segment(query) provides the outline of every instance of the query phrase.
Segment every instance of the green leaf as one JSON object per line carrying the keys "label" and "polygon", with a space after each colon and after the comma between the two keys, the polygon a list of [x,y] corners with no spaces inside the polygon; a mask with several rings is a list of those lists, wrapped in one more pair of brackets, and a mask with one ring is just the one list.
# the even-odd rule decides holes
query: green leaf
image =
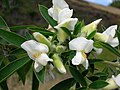
{"label": "green leaf", "polygon": [[0,37],[4,39],[8,42],[16,46],[20,47],[21,44],[27,40],[23,37],[15,33],[7,31],[0,29]]}
{"label": "green leaf", "polygon": [[21,58],[16,60],[12,62],[0,70],[0,83],[7,79],[9,77],[19,69],[31,60],[30,59],[29,57],[23,57]]}
{"label": "green leaf", "polygon": [[96,63],[97,62],[102,62],[104,60],[100,59],[89,59],[89,63],[92,64]]}
{"label": "green leaf", "polygon": [[31,27],[32,28],[27,28],[30,30],[35,32],[39,32],[44,35],[47,36],[53,36],[55,34],[52,32],[42,28],[37,28],[39,27],[35,28]]}
{"label": "green leaf", "polygon": [[3,5],[4,3],[5,8],[10,9],[9,0],[3,0]]}
{"label": "green leaf", "polygon": [[4,19],[0,16],[0,29],[6,29],[4,30],[10,31],[10,30],[7,24]]}
{"label": "green leaf", "polygon": [[75,84],[75,80],[73,78],[69,78],[69,79],[64,80],[52,87],[50,90],[68,90]]}
{"label": "green leaf", "polygon": [[108,83],[102,80],[98,80],[96,81],[95,81],[89,85],[90,88],[95,89],[100,89],[108,85]]}
{"label": "green leaf", "polygon": [[70,30],[64,27],[61,27],[61,28],[67,35],[71,36],[71,34]]}
{"label": "green leaf", "polygon": [[81,33],[81,29],[84,25],[84,20],[80,21],[82,22],[79,22],[75,25],[75,29],[73,33],[74,35],[78,35],[76,34]]}
{"label": "green leaf", "polygon": [[27,63],[17,71],[17,72],[19,76],[22,81],[23,84],[25,84],[26,76],[31,67],[32,63],[32,59],[31,61]]}
{"label": "green leaf", "polygon": [[82,74],[75,68],[71,66],[70,65],[69,69],[74,79],[78,82],[84,87],[88,86],[87,85],[86,81]]}
{"label": "green leaf", "polygon": [[45,75],[45,67],[39,72],[34,71],[35,74],[39,82],[40,82],[44,83]]}
{"label": "green leaf", "polygon": [[38,90],[39,86],[39,82],[34,72],[33,71],[32,82],[32,90]]}
{"label": "green leaf", "polygon": [[51,16],[50,18],[50,15],[48,14],[48,10],[47,7],[43,6],[44,5],[39,5],[39,10],[44,19],[54,28],[55,25],[56,27],[57,23]]}
{"label": "green leaf", "polygon": [[96,30],[94,31],[88,35],[87,39],[89,40],[93,38],[97,31]]}
{"label": "green leaf", "polygon": [[34,28],[38,26],[30,25],[24,25],[22,26],[14,26],[10,27],[10,30],[15,31],[25,29],[33,27],[31,28],[35,27]]}
{"label": "green leaf", "polygon": [[102,42],[99,42],[99,44],[103,47],[107,49],[111,52],[118,56],[119,57],[120,57],[120,53],[115,49],[117,48],[114,48],[110,45],[106,43]]}
{"label": "green leaf", "polygon": [[33,35],[32,35],[28,32],[26,32],[25,35],[26,39],[29,40],[34,39]]}

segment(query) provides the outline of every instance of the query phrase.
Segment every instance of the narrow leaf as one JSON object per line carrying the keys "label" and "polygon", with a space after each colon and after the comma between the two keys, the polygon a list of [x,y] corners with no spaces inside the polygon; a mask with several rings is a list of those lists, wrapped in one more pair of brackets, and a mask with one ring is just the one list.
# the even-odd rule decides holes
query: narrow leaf
{"label": "narrow leaf", "polygon": [[33,71],[32,82],[32,90],[38,90],[39,86],[39,82],[34,72]]}
{"label": "narrow leaf", "polygon": [[62,27],[61,28],[65,33],[66,31],[66,35],[67,33],[70,37],[71,35],[71,34],[70,30],[66,29],[68,28]]}
{"label": "narrow leaf", "polygon": [[55,34],[52,32],[42,28],[37,28],[39,27],[35,28],[31,27],[32,28],[27,28],[30,30],[35,32],[39,32],[44,35],[47,36],[53,36]]}
{"label": "narrow leaf", "polygon": [[0,70],[0,83],[7,79],[9,77],[19,69],[31,60],[27,57],[23,57],[21,58],[16,60],[12,62]]}
{"label": "narrow leaf", "polygon": [[90,36],[89,34],[87,38],[89,40],[93,38],[96,33],[96,30],[91,33],[90,32]]}
{"label": "narrow leaf", "polygon": [[84,25],[84,20],[80,21],[82,22],[79,22],[75,25],[75,29],[73,33],[74,35],[78,35],[76,34],[81,33],[81,29]]}
{"label": "narrow leaf", "polygon": [[69,79],[64,80],[52,87],[50,90],[68,90],[75,84],[75,80],[73,78],[69,78]]}
{"label": "narrow leaf", "polygon": [[45,83],[44,82],[45,76],[45,68],[44,68],[39,72],[34,71],[35,74],[39,82]]}
{"label": "narrow leaf", "polygon": [[47,7],[43,6],[44,5],[39,5],[39,10],[44,19],[54,28],[55,25],[56,27],[57,23],[51,16],[50,18],[50,15],[48,14],[48,10]]}
{"label": "narrow leaf", "polygon": [[10,27],[10,30],[15,31],[25,29],[33,27],[31,28],[35,27],[34,28],[38,26],[30,25],[24,25],[22,26],[14,26]]}
{"label": "narrow leaf", "polygon": [[8,42],[16,46],[20,47],[21,44],[27,40],[23,37],[15,33],[7,31],[0,29],[0,37],[4,39]]}
{"label": "narrow leaf", "polygon": [[74,67],[70,66],[69,69],[74,79],[78,82],[84,87],[88,86],[87,85],[86,81],[82,74],[76,69]]}
{"label": "narrow leaf", "polygon": [[99,42],[99,44],[103,47],[107,49],[119,57],[120,57],[120,55],[119,51],[116,50],[116,48],[114,48],[110,45],[106,43],[102,42]]}
{"label": "narrow leaf", "polygon": [[23,84],[25,84],[26,76],[31,67],[32,63],[32,60],[27,63],[17,71],[17,72],[19,76],[22,81]]}
{"label": "narrow leaf", "polygon": [[90,88],[95,89],[100,89],[108,85],[108,83],[102,80],[98,80],[96,81],[95,81],[89,85]]}
{"label": "narrow leaf", "polygon": [[4,19],[0,16],[0,29],[4,29],[10,31],[10,30],[7,24]]}

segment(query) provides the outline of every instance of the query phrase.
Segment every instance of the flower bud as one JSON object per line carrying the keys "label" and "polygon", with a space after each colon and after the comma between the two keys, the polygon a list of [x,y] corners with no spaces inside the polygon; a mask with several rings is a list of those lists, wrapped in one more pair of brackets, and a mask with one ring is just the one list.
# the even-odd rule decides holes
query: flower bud
{"label": "flower bud", "polygon": [[50,49],[51,43],[45,36],[38,32],[34,32],[33,35],[35,39],[41,43],[46,44]]}
{"label": "flower bud", "polygon": [[102,89],[106,90],[110,90],[115,89],[120,87],[120,74],[115,77],[113,75],[112,78],[106,80],[106,82],[110,83],[105,87]]}
{"label": "flower bud", "polygon": [[64,74],[66,73],[66,70],[62,62],[60,57],[56,54],[55,54],[52,56],[53,62],[55,66],[59,71],[60,72]]}
{"label": "flower bud", "polygon": [[81,31],[81,36],[85,36],[83,37],[88,36],[92,33],[92,32],[96,30],[97,26],[100,22],[102,19],[97,19],[99,20],[94,21],[91,23],[83,27]]}
{"label": "flower bud", "polygon": [[101,33],[96,33],[94,37],[95,40],[98,40],[103,42],[107,42],[107,41],[109,37],[108,36]]}
{"label": "flower bud", "polygon": [[56,52],[60,53],[64,51],[65,51],[65,47],[61,45],[60,45],[56,47]]}

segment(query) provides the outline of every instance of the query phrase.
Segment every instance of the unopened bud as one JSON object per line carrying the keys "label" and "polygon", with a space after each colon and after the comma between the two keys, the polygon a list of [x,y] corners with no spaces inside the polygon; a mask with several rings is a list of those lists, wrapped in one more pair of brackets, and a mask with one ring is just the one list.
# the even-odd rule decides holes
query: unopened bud
{"label": "unopened bud", "polygon": [[83,27],[81,31],[81,36],[88,36],[94,31],[97,29],[97,25],[99,24],[102,19],[97,19],[99,20],[94,21],[91,23]]}
{"label": "unopened bud", "polygon": [[51,44],[51,43],[45,36],[38,32],[34,32],[36,33],[33,33],[34,38],[39,42],[45,44],[50,48]]}
{"label": "unopened bud", "polygon": [[52,56],[53,62],[55,66],[59,71],[60,72],[64,74],[66,73],[66,70],[62,62],[60,57],[56,54],[55,54]]}

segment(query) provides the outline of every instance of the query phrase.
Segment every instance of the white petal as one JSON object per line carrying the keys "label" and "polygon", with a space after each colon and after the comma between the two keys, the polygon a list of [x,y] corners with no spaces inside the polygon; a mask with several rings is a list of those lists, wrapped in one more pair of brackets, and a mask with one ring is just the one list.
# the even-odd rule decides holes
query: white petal
{"label": "white petal", "polygon": [[85,49],[88,44],[88,40],[86,38],[82,37],[77,37],[79,38],[76,38],[72,40],[69,42],[69,46],[70,50],[74,50],[81,51]]}
{"label": "white petal", "polygon": [[56,26],[54,27],[57,29],[61,29],[59,28],[64,27],[68,28],[68,29],[73,31],[76,23],[77,23],[78,19],[76,18],[68,18],[70,19],[66,19]]}
{"label": "white petal", "polygon": [[93,42],[95,41],[91,40],[88,40],[88,41],[87,45],[85,49],[85,53],[89,53],[93,48]]}
{"label": "white petal", "polygon": [[66,8],[64,9],[59,12],[58,19],[58,23],[59,23],[65,20],[66,19],[70,18],[70,16],[71,18],[73,14],[73,10],[68,9],[70,8]]}
{"label": "white petal", "polygon": [[57,8],[63,9],[64,8],[69,8],[68,4],[63,0],[52,0],[53,6]]}
{"label": "white petal", "polygon": [[109,27],[102,33],[106,35],[112,35],[110,36],[114,37],[116,32],[115,30],[117,30],[117,25],[113,25]]}
{"label": "white petal", "polygon": [[35,71],[38,72],[42,70],[43,68],[43,66],[42,65],[35,62],[34,65]]}
{"label": "white petal", "polygon": [[72,60],[72,64],[74,65],[78,65],[83,63],[85,59],[82,55],[82,53],[81,52],[77,52],[73,59]]}
{"label": "white petal", "polygon": [[85,60],[84,61],[82,65],[86,68],[84,69],[88,69],[89,63],[87,59]]}
{"label": "white petal", "polygon": [[116,77],[112,76],[112,77],[118,86],[120,87],[120,75],[119,73]]}
{"label": "white petal", "polygon": [[35,60],[38,64],[40,64],[44,66],[46,66],[48,61],[51,61],[52,63],[53,60],[49,58],[47,54],[43,53]]}
{"label": "white petal", "polygon": [[113,47],[115,47],[119,45],[119,41],[117,37],[115,38],[114,38],[110,41],[107,43],[109,44]]}
{"label": "white petal", "polygon": [[27,41],[22,44],[21,43],[21,47],[25,50],[30,53],[34,52],[38,52],[47,53],[49,50],[47,46],[47,45],[37,42],[34,40],[30,40],[28,41]]}
{"label": "white petal", "polygon": [[52,18],[53,16],[53,8],[49,8],[51,9],[48,9],[48,13]]}

